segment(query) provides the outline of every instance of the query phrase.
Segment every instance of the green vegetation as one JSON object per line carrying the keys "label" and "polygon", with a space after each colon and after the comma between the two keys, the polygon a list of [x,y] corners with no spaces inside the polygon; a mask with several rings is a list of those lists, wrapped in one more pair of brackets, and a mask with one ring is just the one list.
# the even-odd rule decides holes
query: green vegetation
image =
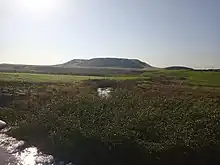
{"label": "green vegetation", "polygon": [[43,74],[39,74],[21,73],[2,73],[4,72],[0,73],[0,80],[3,81],[10,81],[33,82],[46,82],[65,83],[78,81],[90,79],[97,79],[100,77],[89,76],[85,76],[61,75]]}
{"label": "green vegetation", "polygon": [[74,82],[72,83],[79,81],[93,79],[109,79],[120,80],[135,79],[139,78],[139,76],[131,75],[123,75],[113,76],[115,75],[109,76],[86,76],[68,75],[61,75],[47,74],[43,74],[25,73],[12,73],[0,72],[0,81],[4,81],[11,82],[9,81],[22,82],[44,83],[69,83]]}
{"label": "green vegetation", "polygon": [[151,81],[153,80],[157,82],[157,81],[161,82],[162,80],[169,81],[169,83],[180,82],[178,83],[183,83],[186,85],[202,86],[207,87],[220,87],[220,72],[202,71],[192,71],[182,70],[178,71],[172,70],[154,70],[150,71],[147,71],[142,74],[137,75],[135,74],[124,74],[100,76],[87,76],[69,75],[65,75],[45,74],[23,73],[12,73],[0,72],[0,80],[3,81],[13,81],[30,82],[34,82],[63,83],[67,83],[91,79],[103,79],[124,80],[146,79],[147,79]]}
{"label": "green vegetation", "polygon": [[[52,79],[51,83],[45,83],[43,78],[41,83],[35,83],[31,75],[25,74],[25,80],[30,77],[30,81],[2,81],[7,78],[8,74],[1,74],[0,85],[3,94],[0,98],[0,108],[0,118],[4,119],[13,128],[7,133],[13,136],[26,141],[39,147],[42,151],[52,154],[59,159],[73,162],[78,165],[121,164],[119,165],[172,164],[192,165],[197,164],[220,164],[220,142],[220,72],[170,71],[162,70],[147,72],[131,79],[132,76],[122,76],[108,77],[104,80],[99,77],[94,77],[96,80],[85,77],[76,78],[75,76],[70,76],[71,81],[56,83]],[[113,87],[110,98],[103,98],[99,97],[96,91],[98,87],[104,87],[107,86]],[[74,78],[77,80],[84,80],[78,83],[72,84]]]}
{"label": "green vegetation", "polygon": [[189,85],[201,86],[212,87],[220,87],[220,72],[206,71],[197,71],[179,70],[156,70],[152,71],[148,71],[142,74],[142,76],[147,77],[156,78],[154,77],[160,78],[158,77],[169,79],[174,79],[183,81]]}
{"label": "green vegetation", "polygon": [[106,67],[108,66],[102,67],[87,67],[81,68],[83,67],[77,67],[73,68],[66,66],[66,65],[62,67],[62,65],[60,66],[45,66],[25,65],[20,65],[4,64],[0,64],[0,72],[8,72],[27,73],[54,74],[68,74],[75,75],[94,76],[104,76],[111,75],[128,74],[137,75],[144,72],[144,70],[138,69],[133,68],[133,69],[128,68]]}

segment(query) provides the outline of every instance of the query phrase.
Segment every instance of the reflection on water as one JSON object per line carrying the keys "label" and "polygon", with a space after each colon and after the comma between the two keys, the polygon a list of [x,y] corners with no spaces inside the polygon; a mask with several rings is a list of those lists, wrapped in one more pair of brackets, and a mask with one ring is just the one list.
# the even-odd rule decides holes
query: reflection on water
{"label": "reflection on water", "polygon": [[110,94],[112,90],[112,88],[99,88],[97,89],[98,95],[102,98],[106,98],[110,97]]}
{"label": "reflection on water", "polygon": [[[35,147],[29,147],[22,150],[19,150],[19,146],[20,147],[25,144],[24,143],[23,141],[19,141],[14,138],[7,136],[7,135],[0,132],[0,155],[1,153],[2,152],[6,152],[6,151],[12,156],[8,158],[4,158],[9,160],[7,165],[62,165],[60,164],[64,165],[64,163],[62,162],[55,163],[54,160],[53,156],[44,154],[41,152]],[[5,149],[4,150],[4,151],[1,151],[1,148]],[[67,164],[70,165],[74,165],[71,163]]]}
{"label": "reflection on water", "polygon": [[36,147],[30,147],[28,148],[27,148],[20,152],[15,153],[14,155],[16,159],[16,161],[20,163],[22,165],[30,165],[47,164],[53,164],[54,161],[53,156],[48,155],[44,155],[40,152],[38,150]]}
{"label": "reflection on water", "polygon": [[7,150],[8,152],[12,154],[18,152],[18,148],[22,146],[23,144],[24,146],[24,142],[22,141],[18,141],[14,138],[10,137],[5,134],[0,134],[0,146]]}

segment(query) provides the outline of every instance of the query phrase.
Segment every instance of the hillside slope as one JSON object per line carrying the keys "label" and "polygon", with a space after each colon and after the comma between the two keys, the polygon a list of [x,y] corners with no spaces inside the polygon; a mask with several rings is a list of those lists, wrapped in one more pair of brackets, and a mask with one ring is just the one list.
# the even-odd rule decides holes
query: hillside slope
{"label": "hillside slope", "polygon": [[57,65],[55,66],[67,68],[85,67],[91,67],[89,68],[96,67],[115,68],[132,68],[139,69],[148,68],[152,68],[150,65],[141,61],[136,59],[132,59],[116,58],[95,58],[87,60],[79,59],[75,59],[63,64]]}

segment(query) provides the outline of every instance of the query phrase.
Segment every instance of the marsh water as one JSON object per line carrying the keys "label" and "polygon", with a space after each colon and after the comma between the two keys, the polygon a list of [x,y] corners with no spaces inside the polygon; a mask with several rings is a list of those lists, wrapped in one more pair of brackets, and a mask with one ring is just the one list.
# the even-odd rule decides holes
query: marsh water
{"label": "marsh water", "polygon": [[112,93],[112,88],[108,87],[109,88],[98,88],[97,91],[98,95],[102,98],[109,98],[110,96],[111,91]]}
{"label": "marsh water", "polygon": [[65,163],[61,162],[55,162],[55,160],[53,156],[52,155],[48,155],[41,152],[35,147],[33,146],[22,149],[21,148],[24,144],[25,143],[24,141],[20,141],[14,138],[7,136],[4,132],[4,131],[0,133],[0,164],[3,165],[16,165],[14,164],[21,165],[60,165]]}

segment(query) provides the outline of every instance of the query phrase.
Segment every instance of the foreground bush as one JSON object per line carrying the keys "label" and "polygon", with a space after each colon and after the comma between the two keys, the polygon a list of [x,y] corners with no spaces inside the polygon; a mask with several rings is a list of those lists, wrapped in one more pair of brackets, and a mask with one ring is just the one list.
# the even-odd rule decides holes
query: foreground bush
{"label": "foreground bush", "polygon": [[[111,97],[107,99],[98,97],[96,91],[88,86],[47,86],[41,88],[42,94],[38,90],[37,94],[29,96],[27,100],[19,100],[15,101],[11,109],[2,109],[1,112],[8,120],[12,119],[11,122],[18,126],[9,133],[14,136],[18,137],[36,145],[46,152],[53,154],[59,158],[72,161],[78,165],[101,164],[166,164],[220,164],[220,99],[218,91],[207,89],[194,89],[178,86],[167,86],[161,85],[141,86],[141,84],[127,88],[119,83],[112,93]],[[17,107],[16,111],[12,110]]]}

